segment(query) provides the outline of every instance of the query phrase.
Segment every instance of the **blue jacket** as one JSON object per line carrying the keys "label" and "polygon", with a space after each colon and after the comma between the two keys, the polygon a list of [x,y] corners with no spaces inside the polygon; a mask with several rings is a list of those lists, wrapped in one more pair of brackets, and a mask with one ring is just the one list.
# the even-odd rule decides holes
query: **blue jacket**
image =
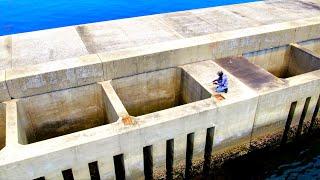
{"label": "blue jacket", "polygon": [[218,78],[218,82],[217,82],[219,87],[229,88],[228,87],[228,79],[226,75],[224,74],[223,73],[222,78]]}

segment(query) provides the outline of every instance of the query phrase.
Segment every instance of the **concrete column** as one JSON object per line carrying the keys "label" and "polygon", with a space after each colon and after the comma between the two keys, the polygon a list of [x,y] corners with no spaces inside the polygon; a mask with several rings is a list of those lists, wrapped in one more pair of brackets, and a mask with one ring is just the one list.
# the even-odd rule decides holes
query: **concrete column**
{"label": "concrete column", "polygon": [[101,180],[110,180],[115,179],[115,174],[113,158],[112,156],[108,157],[105,157],[98,159],[98,166]]}
{"label": "concrete column", "polygon": [[193,160],[193,165],[198,165],[196,164],[200,163],[204,161],[204,154],[205,150],[206,138],[207,130],[205,129],[201,130],[199,130],[194,133],[194,142],[193,155],[192,162]]}
{"label": "concrete column", "polygon": [[154,178],[165,178],[166,174],[166,141],[163,141],[153,144],[153,174]]}
{"label": "concrete column", "polygon": [[319,97],[318,95],[315,95],[311,96],[310,102],[308,108],[303,124],[302,130],[301,133],[303,134],[307,133],[309,128],[311,124],[312,117],[317,103],[317,101]]}
{"label": "concrete column", "polygon": [[51,173],[45,176],[45,179],[48,180],[64,180],[63,176],[61,171],[58,171]]}
{"label": "concrete column", "polygon": [[124,154],[124,163],[126,175],[126,179],[128,180],[131,179],[144,179],[144,167],[143,150],[142,148],[140,149],[132,149],[132,152],[128,152]]}
{"label": "concrete column", "polygon": [[[18,125],[17,112],[18,114],[17,107],[17,103],[16,105],[17,100],[12,100],[5,103],[6,105],[6,146],[8,147],[17,145],[19,141]],[[21,138],[21,140],[26,141],[25,138]],[[19,133],[22,134],[24,133]]]}
{"label": "concrete column", "polygon": [[174,151],[173,168],[173,176],[175,179],[175,175],[184,175],[186,162],[186,157],[187,139],[187,135],[185,134],[181,135],[180,135],[174,138]]}
{"label": "concrete column", "polygon": [[292,120],[290,127],[290,129],[288,133],[288,141],[286,142],[289,142],[295,139],[297,133],[300,120],[301,116],[304,106],[306,100],[304,99],[306,98],[301,98],[303,99],[298,99],[297,103]]}
{"label": "concrete column", "polygon": [[75,180],[86,180],[91,179],[89,169],[88,164],[75,164],[74,168],[73,166],[72,169],[73,175]]}

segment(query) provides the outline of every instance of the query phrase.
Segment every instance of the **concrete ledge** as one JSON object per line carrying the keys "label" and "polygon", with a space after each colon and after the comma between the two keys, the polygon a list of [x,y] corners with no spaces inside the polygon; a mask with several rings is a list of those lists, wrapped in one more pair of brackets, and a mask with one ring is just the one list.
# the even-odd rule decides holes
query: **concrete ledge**
{"label": "concrete ledge", "polygon": [[[114,179],[117,169],[113,157],[117,156],[127,178],[144,178],[144,147],[149,146],[154,148],[153,154],[154,158],[155,175],[163,176],[166,164],[166,154],[170,153],[174,177],[183,177],[187,159],[186,154],[191,145],[190,137],[194,136],[193,144],[195,157],[200,165],[203,161],[205,146],[210,146],[206,156],[218,161],[246,153],[255,148],[261,148],[260,144],[267,144],[270,136],[277,144],[287,136],[289,140],[297,134],[306,134],[309,128],[319,123],[320,67],[311,63],[318,61],[318,56],[291,43],[309,42],[314,45],[320,37],[320,19],[319,12],[313,9],[319,1],[301,1],[278,1],[279,7],[274,11],[269,9],[276,6],[273,1],[259,2],[242,5],[238,9],[233,6],[214,9],[207,9],[152,16],[156,23],[144,22],[144,17],[132,20],[132,25],[140,21],[142,27],[147,27],[163,35],[164,42],[154,34],[134,42],[125,50],[126,39],[120,44],[114,43],[115,48],[110,49],[105,43],[112,41],[107,32],[98,30],[107,24],[82,25],[77,28],[67,28],[72,42],[78,43],[71,52],[77,54],[75,58],[56,60],[61,56],[69,56],[62,53],[65,46],[60,47],[59,42],[45,44],[52,39],[46,33],[40,32],[23,35],[19,38],[31,41],[21,43],[44,44],[45,51],[53,49],[54,58],[50,62],[38,60],[41,54],[38,45],[33,56],[41,63],[23,67],[13,67],[3,72],[2,81],[6,88],[0,93],[2,100],[8,100],[0,106],[0,130],[5,130],[5,135],[0,134],[0,179],[10,179],[61,178],[61,171],[71,168],[75,179],[89,179],[88,163],[97,162],[101,177],[105,179]],[[290,77],[281,77],[269,70],[281,65],[276,72],[286,71],[290,65],[287,55],[291,53],[304,63],[306,68]],[[229,78],[230,92],[221,94],[222,99],[218,99],[212,81],[218,70],[223,70]],[[12,44],[13,36],[0,37],[0,58],[4,58],[4,66],[10,66],[10,53],[19,43]],[[241,19],[235,26],[240,29],[228,28],[229,24],[222,24],[221,28],[229,30],[224,32],[212,31],[218,24],[213,23]],[[256,8],[256,15],[264,17],[261,22],[241,15],[241,8],[246,14]],[[249,61],[243,58],[234,58],[242,55],[257,54],[263,56]],[[126,19],[109,23],[121,28],[121,22],[130,23]],[[17,57],[22,57],[24,51],[14,50]],[[130,104],[137,108],[140,113],[132,113]],[[133,34],[140,34],[133,26],[129,31]],[[302,12],[303,19],[297,18],[296,11]],[[131,122],[126,124],[123,116],[129,116]],[[56,36],[61,29],[49,31]],[[219,16],[209,16],[218,10]],[[147,109],[150,104],[158,108]],[[104,39],[99,39],[99,33],[103,34]],[[172,104],[172,99],[178,100],[176,104]],[[275,19],[278,24],[269,24]],[[187,103],[178,101],[182,97]],[[286,23],[284,16],[291,20]],[[118,39],[123,40],[121,32]],[[84,55],[89,52],[98,54]],[[251,61],[260,66],[252,65]],[[42,35],[39,40],[36,35]],[[299,132],[297,126],[303,129]],[[281,14],[292,11],[286,15]],[[221,19],[221,13],[225,19]]]}
{"label": "concrete ledge", "polygon": [[[320,21],[320,17],[316,17],[288,23],[282,23],[226,32],[186,39],[173,41],[169,43],[163,43],[118,51],[110,53],[103,53],[96,55],[82,56],[82,57],[46,63],[20,68],[15,68],[6,70],[6,79],[11,97],[16,98],[29,96],[82,85],[98,82],[103,79],[108,80],[137,74],[162,69],[168,68],[199,61],[230,56],[231,55],[240,55],[246,52],[256,51],[262,49],[284,45],[296,42],[295,33],[296,28],[302,28],[305,33],[305,38],[319,38]],[[300,41],[302,37],[300,33],[299,37]],[[289,33],[291,36],[287,37]]]}
{"label": "concrete ledge", "polygon": [[6,70],[6,74],[7,84],[11,97],[16,98],[25,97],[33,95],[45,93],[63,89],[85,85],[101,81],[103,80],[103,72],[101,62],[97,55],[89,55],[76,58],[59,61],[54,61],[50,62],[22,68]]}

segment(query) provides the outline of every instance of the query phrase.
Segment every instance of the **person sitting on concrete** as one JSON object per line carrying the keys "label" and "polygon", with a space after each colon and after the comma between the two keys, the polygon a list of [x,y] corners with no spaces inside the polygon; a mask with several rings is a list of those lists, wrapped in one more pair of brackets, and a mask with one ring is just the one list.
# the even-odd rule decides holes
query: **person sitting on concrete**
{"label": "person sitting on concrete", "polygon": [[227,93],[228,91],[228,79],[226,75],[221,71],[220,70],[217,74],[219,77],[212,82],[217,85],[219,85],[216,88],[216,92],[220,93],[224,92]]}

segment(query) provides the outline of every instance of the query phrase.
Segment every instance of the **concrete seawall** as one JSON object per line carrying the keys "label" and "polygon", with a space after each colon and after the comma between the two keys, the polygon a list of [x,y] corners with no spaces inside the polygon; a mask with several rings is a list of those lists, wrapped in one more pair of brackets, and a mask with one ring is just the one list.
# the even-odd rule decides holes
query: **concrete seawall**
{"label": "concrete seawall", "polygon": [[[0,179],[34,179],[42,177],[46,179],[66,179],[71,176],[77,179],[88,179],[98,177],[102,179],[141,179],[178,178],[187,177],[194,173],[207,172],[209,168],[219,165],[226,159],[236,157],[267,146],[277,146],[309,133],[320,126],[320,2],[315,0],[285,1],[270,0],[259,2],[142,17],[34,32],[0,37],[1,82],[0,97]],[[229,92],[218,95],[212,82],[218,70],[223,70],[229,78]]]}

